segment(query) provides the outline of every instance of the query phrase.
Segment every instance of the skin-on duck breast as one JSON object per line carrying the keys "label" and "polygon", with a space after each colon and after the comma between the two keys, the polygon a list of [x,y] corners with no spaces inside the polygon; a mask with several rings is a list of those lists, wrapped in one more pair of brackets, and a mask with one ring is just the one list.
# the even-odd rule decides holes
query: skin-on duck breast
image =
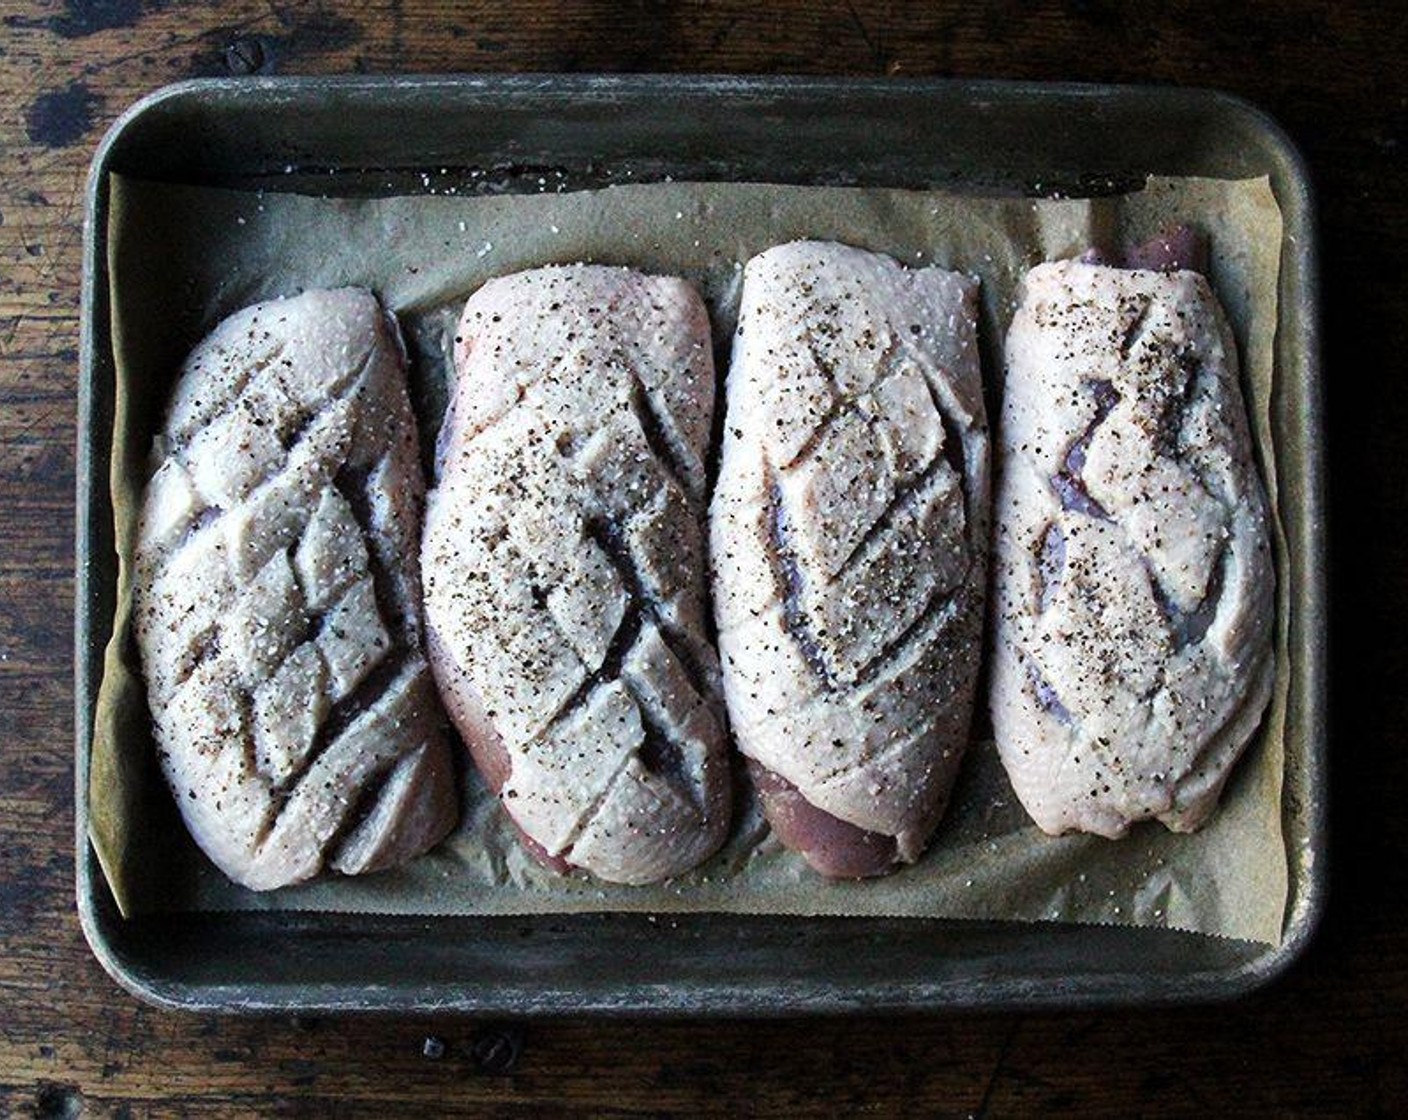
{"label": "skin-on duck breast", "polygon": [[1003,467],[996,504],[994,643],[990,703],[998,749],[1018,796],[1039,827],[1053,834],[1079,829],[1118,838],[1134,821],[1153,817],[1178,832],[1196,829],[1211,813],[1231,769],[1256,727],[1272,689],[1273,584],[1266,499],[1253,460],[1232,335],[1205,276],[1187,268],[1155,269],[1196,260],[1198,252],[1174,237],[1136,252],[1130,259],[1153,267],[1126,269],[1083,260],[1043,264],[1030,271],[1007,341],[1007,373],[1001,431]]}
{"label": "skin-on duck breast", "polygon": [[695,867],[722,843],[730,818],[729,761],[716,658],[707,639],[703,540],[704,462],[712,420],[714,373],[707,314],[696,292],[683,281],[614,267],[551,266],[490,281],[470,298],[460,322],[455,354],[457,381],[437,452],[438,484],[429,498],[423,552],[431,656],[443,697],[481,772],[536,856],[556,868],[581,867],[606,880],[634,884],[656,881]]}
{"label": "skin-on duck breast", "polygon": [[399,336],[371,292],[341,288],[258,304],[228,318],[190,354],[178,382],[141,512],[134,584],[134,623],[163,770],[194,839],[222,871],[247,887],[267,889],[299,882],[329,867],[350,875],[396,865],[428,849],[452,828],[459,812],[451,756],[423,649],[417,543],[424,488]]}
{"label": "skin-on duck breast", "polygon": [[989,498],[988,446],[976,340],[976,281],[939,268],[907,269],[889,257],[833,243],[798,242],[773,248],[748,262],[728,384],[721,469],[710,512],[715,606],[729,717],[775,833],[824,874],[846,878],[880,874],[919,857],[943,812],[969,736],[981,638]]}

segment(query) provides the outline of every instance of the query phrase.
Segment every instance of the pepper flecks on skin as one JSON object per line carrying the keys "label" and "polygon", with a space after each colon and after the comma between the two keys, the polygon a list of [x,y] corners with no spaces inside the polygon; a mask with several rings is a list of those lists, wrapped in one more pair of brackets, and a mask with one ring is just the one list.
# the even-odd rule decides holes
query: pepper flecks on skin
{"label": "pepper flecks on skin", "polygon": [[710,512],[715,607],[730,720],[776,834],[823,874],[848,877],[882,874],[919,856],[940,818],[966,744],[979,656],[988,513],[988,449],[976,344],[976,282],[940,268],[909,270],[890,258],[836,244],[799,242],[772,249],[748,262],[728,387],[721,469]]}
{"label": "pepper flecks on skin", "polygon": [[[1230,770],[1255,730],[1271,691],[1273,590],[1266,497],[1253,462],[1232,336],[1204,276],[1186,269],[1163,272],[1067,260],[1032,269],[1009,333],[1001,437],[1006,448],[997,502],[990,706],[997,745],[1017,795],[1038,825],[1050,833],[1080,830],[1117,838],[1135,821],[1153,817],[1178,832],[1197,828],[1212,811]],[[1195,252],[1188,238],[1167,238],[1158,260]]]}
{"label": "pepper flecks on skin", "polygon": [[340,288],[257,305],[225,319],[189,356],[175,390],[159,446],[161,461],[144,495],[134,578],[134,621],[161,763],[191,834],[216,865],[238,883],[261,891],[302,881],[329,867],[352,875],[402,863],[440,841],[458,814],[451,759],[421,646],[420,585],[415,553],[423,488],[415,426],[396,329],[370,292]]}
{"label": "pepper flecks on skin", "polygon": [[580,867],[607,881],[642,884],[682,873],[711,855],[727,835],[730,805],[729,762],[716,659],[706,639],[702,524],[706,447],[712,423],[714,376],[707,315],[697,294],[684,281],[616,268],[578,265],[537,269],[490,281],[468,301],[455,336],[457,382],[436,453],[438,483],[428,501],[423,549],[431,659],[442,695],[484,777],[540,862],[559,871]]}

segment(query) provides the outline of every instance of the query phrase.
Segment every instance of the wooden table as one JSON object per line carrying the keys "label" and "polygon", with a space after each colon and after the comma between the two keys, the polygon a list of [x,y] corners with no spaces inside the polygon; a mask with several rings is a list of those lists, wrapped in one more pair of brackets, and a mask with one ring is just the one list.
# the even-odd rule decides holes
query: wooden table
{"label": "wooden table", "polygon": [[[374,0],[347,7],[253,1],[173,5],[155,0],[10,0],[0,35],[0,521],[0,711],[7,733],[0,783],[0,1114],[228,1115],[278,1111],[384,1116],[412,1111],[779,1114],[1254,1113],[1402,1114],[1408,1111],[1408,807],[1408,753],[1400,743],[1408,715],[1405,490],[1408,474],[1408,164],[1408,16],[1395,0],[1359,5],[1164,2],[1124,6],[1105,0],[989,5],[809,2],[460,4]],[[491,1023],[421,1019],[236,1021],[158,1012],[137,1003],[109,981],[85,948],[73,905],[71,637],[75,383],[83,178],[92,149],[106,127],[136,97],[173,79],[238,72],[703,71],[967,76],[1220,85],[1255,100],[1280,119],[1309,156],[1321,198],[1336,634],[1332,904],[1310,955],[1273,989],[1232,1005],[1177,1010],[668,1025],[563,1021],[527,1024],[509,1061]]]}

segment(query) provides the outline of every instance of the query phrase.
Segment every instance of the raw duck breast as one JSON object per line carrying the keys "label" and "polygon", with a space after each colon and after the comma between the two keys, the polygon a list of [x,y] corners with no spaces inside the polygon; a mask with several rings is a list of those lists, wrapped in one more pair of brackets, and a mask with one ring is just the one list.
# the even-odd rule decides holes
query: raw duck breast
{"label": "raw duck breast", "polygon": [[222,872],[245,886],[263,890],[302,881],[329,867],[351,875],[397,865],[429,849],[455,825],[458,809],[450,748],[423,651],[416,545],[424,488],[397,329],[369,292],[345,288],[261,303],[225,319],[186,360],[157,449],[159,464],[142,503],[134,584],[134,623],[162,767],[191,834]]}
{"label": "raw duck breast", "polygon": [[710,514],[715,608],[729,718],[775,833],[823,874],[840,877],[875,876],[919,857],[943,813],[969,734],[981,638],[989,496],[988,446],[976,340],[976,281],[939,268],[907,269],[889,257],[832,243],[798,242],[771,249],[748,262],[728,384],[722,463]]}
{"label": "raw duck breast", "polygon": [[715,380],[707,316],[696,292],[682,280],[599,266],[554,266],[495,279],[476,292],[464,310],[455,349],[457,380],[437,451],[438,482],[429,499],[422,556],[431,657],[443,697],[482,774],[538,858],[559,870],[578,866],[607,881],[643,884],[684,872],[712,854],[726,835],[730,813],[729,761],[715,656],[707,640],[702,516]]}
{"label": "raw duck breast", "polygon": [[1001,440],[1003,471],[996,506],[994,641],[990,703],[998,748],[1017,795],[1040,828],[1054,834],[1075,830],[1119,838],[1135,820],[1153,817],[1177,832],[1196,829],[1212,811],[1229,772],[1257,726],[1272,685],[1273,586],[1266,500],[1252,457],[1233,338],[1205,276],[1185,268],[1157,272],[1165,263],[1156,252],[1141,270],[1068,260],[1033,268],[1009,333]]}

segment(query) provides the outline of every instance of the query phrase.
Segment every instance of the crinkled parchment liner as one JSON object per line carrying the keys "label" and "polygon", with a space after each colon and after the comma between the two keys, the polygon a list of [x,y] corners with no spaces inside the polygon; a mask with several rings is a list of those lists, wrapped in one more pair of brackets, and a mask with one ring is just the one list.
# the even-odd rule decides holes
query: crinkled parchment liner
{"label": "crinkled parchment liner", "polygon": [[334,878],[266,894],[244,891],[213,870],[180,827],[158,772],[128,622],[128,562],[149,447],[183,353],[222,317],[251,302],[314,287],[354,284],[373,288],[401,321],[413,358],[413,393],[429,438],[441,410],[447,369],[445,335],[465,297],[489,277],[550,262],[597,261],[686,276],[704,291],[724,355],[737,302],[741,262],[771,245],[801,237],[832,239],[892,254],[913,266],[939,264],[982,278],[982,336],[991,416],[1000,395],[1002,339],[1025,268],[1100,243],[1137,240],[1181,220],[1204,228],[1213,242],[1213,279],[1238,336],[1254,439],[1276,504],[1270,402],[1282,218],[1267,181],[1151,180],[1141,192],[1096,200],[987,199],[933,192],[744,184],[659,183],[550,195],[336,199],[155,184],[113,177],[109,234],[116,397],[112,484],[120,562],[120,602],[96,715],[90,796],[93,841],[115,894],[126,911],[275,909],[414,914],[514,914],[609,910],[855,915],[1075,921],[1168,927],[1276,944],[1280,940],[1288,888],[1281,801],[1287,670],[1285,549],[1278,518],[1278,688],[1261,732],[1229,784],[1220,810],[1199,834],[1178,836],[1147,823],[1118,843],[1081,835],[1049,839],[1030,824],[1011,792],[989,740],[973,742],[950,810],[922,862],[880,882],[823,882],[777,844],[747,804],[725,850],[696,872],[656,887],[626,888],[549,874],[530,862],[472,772],[465,779],[465,821],[447,842],[408,868],[358,879]]}

